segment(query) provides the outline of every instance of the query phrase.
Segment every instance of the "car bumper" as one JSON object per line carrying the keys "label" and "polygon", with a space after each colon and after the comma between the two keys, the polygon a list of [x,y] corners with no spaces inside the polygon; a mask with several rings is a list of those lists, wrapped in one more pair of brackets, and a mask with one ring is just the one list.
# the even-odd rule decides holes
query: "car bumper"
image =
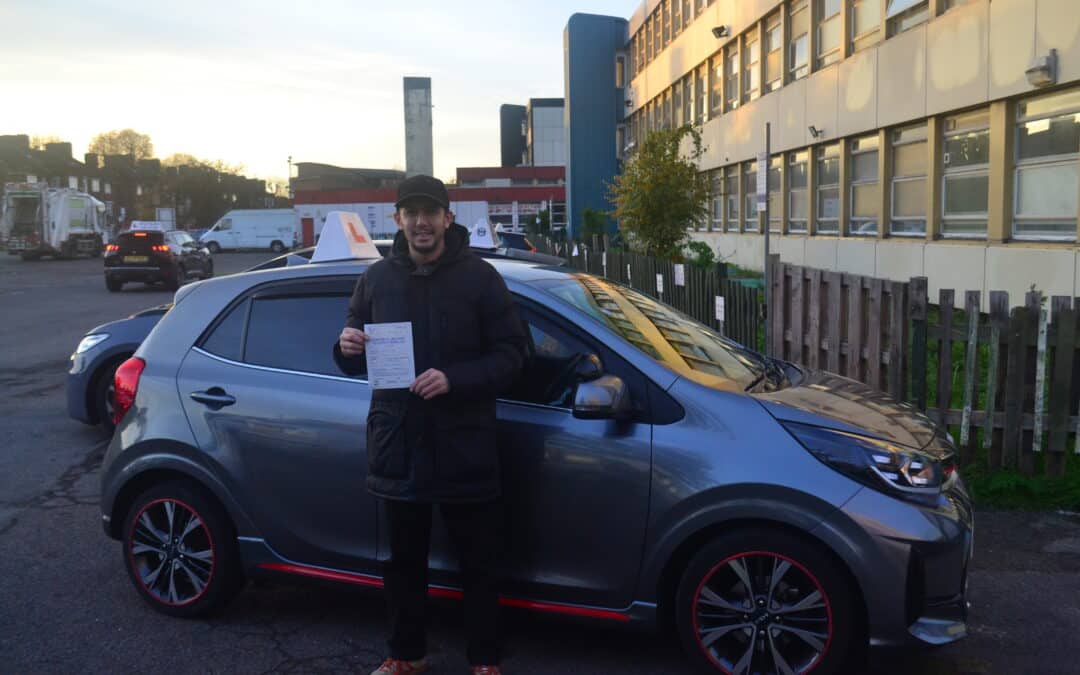
{"label": "car bumper", "polygon": [[167,281],[175,279],[175,271],[171,266],[161,267],[150,266],[136,267],[106,267],[104,272],[107,279],[119,282],[133,282],[140,281],[144,282]]}
{"label": "car bumper", "polygon": [[91,385],[92,372],[89,366],[89,361],[84,354],[74,354],[70,357],[69,368],[65,382],[66,392],[67,408],[69,416],[78,421],[88,424],[94,424],[95,421],[88,407],[88,392]]}
{"label": "car bumper", "polygon": [[916,504],[867,488],[862,490],[814,532],[831,541],[834,549],[844,551],[842,556],[859,584],[866,607],[870,643],[875,646],[902,646],[914,644],[942,645],[967,636],[968,592],[968,571],[973,551],[974,521],[970,500],[958,476],[933,505]]}

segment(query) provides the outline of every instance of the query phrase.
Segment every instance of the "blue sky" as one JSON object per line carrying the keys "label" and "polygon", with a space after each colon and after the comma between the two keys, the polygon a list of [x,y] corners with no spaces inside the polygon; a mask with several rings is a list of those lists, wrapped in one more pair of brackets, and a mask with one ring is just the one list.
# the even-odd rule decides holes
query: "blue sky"
{"label": "blue sky", "polygon": [[0,134],[26,133],[58,136],[72,142],[78,159],[96,132],[130,127],[151,136],[158,158],[177,152],[244,165],[249,176],[284,177],[288,159],[375,168],[404,168],[403,76],[430,76],[432,80],[436,175],[450,179],[456,167],[499,164],[498,109],[502,103],[524,103],[528,98],[563,96],[562,31],[571,13],[584,12],[628,17],[639,3],[632,0],[574,0],[443,2],[312,0],[306,2],[188,1],[168,4],[153,0],[0,0]]}

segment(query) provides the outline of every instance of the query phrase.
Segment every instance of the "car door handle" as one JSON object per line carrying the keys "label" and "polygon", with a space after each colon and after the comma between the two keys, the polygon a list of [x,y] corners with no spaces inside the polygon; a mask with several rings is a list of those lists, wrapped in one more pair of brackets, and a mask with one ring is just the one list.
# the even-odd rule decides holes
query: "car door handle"
{"label": "car door handle", "polygon": [[198,391],[190,393],[190,398],[195,401],[206,405],[212,409],[216,410],[229,405],[233,405],[236,401],[235,397],[226,393],[221,387],[212,387],[205,391]]}

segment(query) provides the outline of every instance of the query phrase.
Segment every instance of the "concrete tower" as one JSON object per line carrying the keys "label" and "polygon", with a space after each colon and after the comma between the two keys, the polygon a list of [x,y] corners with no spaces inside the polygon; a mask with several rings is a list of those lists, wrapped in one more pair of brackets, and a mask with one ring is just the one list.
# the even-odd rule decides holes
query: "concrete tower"
{"label": "concrete tower", "polygon": [[432,116],[431,91],[431,79],[427,77],[404,77],[404,104],[406,147],[406,176],[419,174],[433,175]]}

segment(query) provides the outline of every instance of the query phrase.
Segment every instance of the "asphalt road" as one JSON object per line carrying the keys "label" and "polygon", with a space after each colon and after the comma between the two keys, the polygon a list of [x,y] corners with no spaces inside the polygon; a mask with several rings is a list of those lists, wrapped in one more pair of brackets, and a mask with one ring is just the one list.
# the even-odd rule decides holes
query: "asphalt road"
{"label": "asphalt road", "polygon": [[[138,598],[123,569],[119,544],[103,536],[97,507],[98,467],[107,441],[100,431],[67,418],[63,390],[68,356],[86,329],[171,298],[167,291],[130,285],[119,295],[105,291],[100,260],[24,262],[0,253],[0,418],[6,422],[0,428],[0,673],[171,672],[175,673],[370,672],[383,656],[383,607],[378,593],[339,588],[271,586],[249,587],[222,615],[212,620],[182,621],[156,614]],[[977,513],[976,551],[970,583],[972,599],[969,639],[933,651],[872,651],[866,672],[879,674],[976,675],[1080,673],[1075,647],[1080,637],[1080,519],[1045,513]],[[565,674],[689,674],[671,636],[646,634],[521,614],[505,616],[507,673]],[[432,619],[431,652],[436,672],[466,672],[458,606],[439,604]],[[214,263],[219,274],[239,271],[264,259],[270,254],[221,254]]]}

